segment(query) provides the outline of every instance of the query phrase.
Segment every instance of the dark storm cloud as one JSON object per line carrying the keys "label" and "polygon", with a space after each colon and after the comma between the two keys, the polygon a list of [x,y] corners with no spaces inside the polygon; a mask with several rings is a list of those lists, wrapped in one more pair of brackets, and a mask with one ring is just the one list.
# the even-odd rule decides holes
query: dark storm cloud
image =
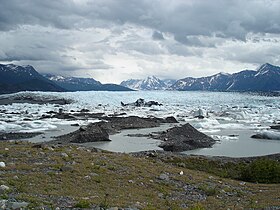
{"label": "dark storm cloud", "polygon": [[163,32],[168,32],[174,34],[175,38],[185,44],[183,37],[197,35],[211,36],[215,34],[220,34],[221,36],[244,40],[249,32],[258,33],[280,33],[280,27],[279,23],[280,15],[280,5],[278,1],[256,1],[232,0],[226,1],[222,0],[202,1],[204,0],[186,1],[181,0],[175,1],[156,0],[154,1],[143,1],[131,0],[129,4],[124,0],[114,1],[105,1],[104,5],[104,9],[100,11],[97,10],[93,11],[103,18],[120,23],[129,22],[153,28]]}
{"label": "dark storm cloud", "polygon": [[11,30],[21,25],[34,25],[51,26],[59,28],[68,29],[74,27],[76,23],[80,21],[85,17],[80,16],[81,8],[75,6],[75,4],[71,1],[65,0],[61,0],[57,1],[53,0],[44,1],[38,0],[0,0],[1,9],[0,16],[0,30]]}
{"label": "dark storm cloud", "polygon": [[280,5],[279,1],[269,0],[230,0],[226,1],[222,0],[213,0],[209,1],[199,0],[188,1],[180,0],[175,1],[159,0],[152,1],[148,0],[96,0],[92,1],[50,0],[46,1],[36,0],[0,0],[1,9],[0,16],[0,30],[9,30],[23,24],[50,26],[68,29],[72,28],[87,27],[98,24],[106,26],[105,22],[109,21],[116,24],[131,23],[151,28],[157,31],[168,32],[175,35],[176,40],[186,44],[185,37],[190,35],[194,36],[198,35],[211,36],[215,34],[241,40],[245,40],[248,33],[280,33],[280,25],[279,21],[280,17]]}

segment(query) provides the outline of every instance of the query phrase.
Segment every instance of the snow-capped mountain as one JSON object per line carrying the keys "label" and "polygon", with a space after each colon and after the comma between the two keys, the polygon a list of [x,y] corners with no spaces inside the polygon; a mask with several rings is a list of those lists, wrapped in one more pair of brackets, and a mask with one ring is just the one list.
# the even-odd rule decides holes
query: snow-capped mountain
{"label": "snow-capped mountain", "polygon": [[0,64],[0,93],[9,93],[21,91],[63,91],[64,89],[58,86],[53,82],[44,77],[36,71],[33,67],[29,65],[25,66],[21,66],[12,64],[8,64],[6,65]]}
{"label": "snow-capped mountain", "polygon": [[172,80],[166,80],[166,82],[154,76],[150,76],[145,79],[142,80],[138,79],[131,79],[121,82],[120,86],[121,85],[135,90],[165,90],[169,88]]}
{"label": "snow-capped mountain", "polygon": [[43,75],[61,87],[69,91],[102,91],[100,90],[109,91],[129,91],[130,89],[119,85],[113,84],[103,84],[100,82],[92,78],[87,78],[71,77],[67,77],[56,75],[48,74]]}
{"label": "snow-capped mountain", "polygon": [[230,81],[231,75],[226,74],[222,73],[218,73],[218,74],[212,76],[199,78],[188,77],[177,81],[176,83],[172,85],[172,89],[181,90],[219,90],[225,88],[223,87],[227,87]]}
{"label": "snow-capped mountain", "polygon": [[175,90],[198,90],[221,91],[280,91],[280,67],[276,66],[266,63],[261,66],[256,70],[246,70],[233,74],[219,73],[212,76],[197,78],[188,77],[183,79],[178,80],[178,81],[170,87]]}

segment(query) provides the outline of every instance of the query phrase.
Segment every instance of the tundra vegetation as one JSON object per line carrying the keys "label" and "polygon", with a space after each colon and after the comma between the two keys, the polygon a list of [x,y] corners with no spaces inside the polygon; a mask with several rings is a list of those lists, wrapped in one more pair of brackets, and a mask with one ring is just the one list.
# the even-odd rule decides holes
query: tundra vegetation
{"label": "tundra vegetation", "polygon": [[0,161],[5,162],[5,167],[0,167],[1,181],[0,185],[9,187],[0,190],[0,201],[15,200],[19,202],[28,202],[28,208],[50,207],[85,208],[96,208],[107,209],[112,207],[138,209],[227,209],[249,209],[270,207],[275,208],[280,206],[279,161],[269,159],[257,159],[253,161],[231,162],[192,156],[184,156],[174,153],[163,154],[159,155],[150,153],[130,154],[114,153],[93,149],[84,148],[73,145],[54,146],[48,145],[43,146],[19,141],[1,141],[0,146]]}

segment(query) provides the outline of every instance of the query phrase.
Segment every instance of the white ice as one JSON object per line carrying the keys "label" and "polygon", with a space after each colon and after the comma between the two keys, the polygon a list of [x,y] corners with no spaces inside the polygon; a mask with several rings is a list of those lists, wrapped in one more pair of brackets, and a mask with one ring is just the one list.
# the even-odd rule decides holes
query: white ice
{"label": "white ice", "polygon": [[[280,112],[279,97],[269,97],[239,93],[200,92],[162,91],[146,91],[124,92],[116,92],[91,91],[87,92],[52,93],[48,92],[26,92],[1,96],[0,97],[29,96],[36,97],[40,99],[57,99],[62,98],[74,100],[74,103],[63,105],[46,104],[42,105],[34,104],[22,104],[0,105],[0,132],[43,130],[49,130],[56,129],[57,125],[62,124],[86,124],[95,121],[99,119],[89,119],[88,121],[51,119],[41,119],[42,115],[46,114],[46,112],[53,111],[57,112],[61,108],[66,112],[78,112],[82,109],[88,109],[93,113],[103,113],[106,115],[124,113],[128,116],[135,115],[142,117],[154,116],[157,117],[164,117],[173,116],[181,122],[190,122],[197,128],[203,131],[214,132],[219,130],[242,129],[251,129],[255,130],[264,129],[272,123],[280,120]],[[146,101],[153,100],[163,104],[163,106],[147,107],[122,107],[120,102],[129,103],[136,101],[139,98],[144,98]],[[195,119],[193,114],[199,110],[204,115],[205,119]]]}
{"label": "white ice", "polygon": [[259,135],[264,139],[276,140],[280,140],[280,132],[267,130],[263,130],[265,131],[261,131],[257,133]]}

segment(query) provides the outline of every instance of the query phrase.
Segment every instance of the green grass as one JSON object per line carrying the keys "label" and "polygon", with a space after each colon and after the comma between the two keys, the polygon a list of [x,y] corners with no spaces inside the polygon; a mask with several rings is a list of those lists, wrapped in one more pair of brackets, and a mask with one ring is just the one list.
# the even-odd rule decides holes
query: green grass
{"label": "green grass", "polygon": [[90,202],[87,200],[80,200],[79,202],[75,204],[74,208],[90,208],[91,206]]}
{"label": "green grass", "polygon": [[[2,198],[7,198],[11,196],[20,201],[30,202],[30,208],[48,207],[53,208],[59,206],[59,199],[66,199],[71,207],[84,208],[89,208],[97,206],[104,207],[135,207],[139,209],[185,209],[185,205],[192,209],[223,209],[228,206],[234,206],[238,198],[242,197],[239,204],[248,208],[252,206],[262,207],[269,205],[280,205],[279,198],[279,185],[263,185],[249,184],[242,186],[236,181],[219,177],[231,177],[238,178],[241,169],[253,175],[256,170],[264,170],[263,166],[270,165],[266,169],[272,173],[278,172],[278,163],[262,162],[250,165],[223,165],[219,162],[209,161],[202,158],[194,158],[188,159],[176,157],[164,160],[143,157],[139,158],[131,155],[105,152],[91,152],[79,149],[74,146],[60,146],[53,150],[32,148],[33,144],[22,142],[16,143],[0,142],[0,158],[6,163],[7,167],[1,169],[1,183],[10,187],[10,191],[2,194]],[[203,201],[187,200],[179,196],[185,193],[183,188],[186,184],[194,186],[207,195],[207,199]],[[163,173],[169,174],[170,181],[165,181],[157,178]],[[217,196],[224,196],[222,191],[234,194],[221,200]],[[71,166],[72,170],[61,171],[62,166]],[[68,153],[69,159],[61,156],[62,152]],[[209,178],[210,174],[218,175],[213,178]],[[178,175],[182,169],[185,175]],[[9,147],[9,152],[3,149]],[[257,203],[251,202],[256,200],[260,201]],[[271,176],[264,178],[270,180]]]}

